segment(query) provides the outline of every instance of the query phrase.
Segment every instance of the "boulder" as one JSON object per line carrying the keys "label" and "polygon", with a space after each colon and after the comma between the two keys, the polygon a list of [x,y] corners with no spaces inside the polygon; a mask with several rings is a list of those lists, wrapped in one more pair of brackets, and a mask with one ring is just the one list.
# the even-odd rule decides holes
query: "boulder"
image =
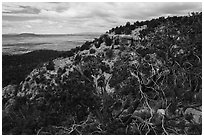
{"label": "boulder", "polygon": [[2,98],[10,98],[15,96],[16,92],[17,85],[9,85],[5,87],[4,87],[2,91]]}
{"label": "boulder", "polygon": [[133,42],[133,37],[129,35],[120,35],[119,38],[119,45],[127,45],[127,46],[132,44]]}

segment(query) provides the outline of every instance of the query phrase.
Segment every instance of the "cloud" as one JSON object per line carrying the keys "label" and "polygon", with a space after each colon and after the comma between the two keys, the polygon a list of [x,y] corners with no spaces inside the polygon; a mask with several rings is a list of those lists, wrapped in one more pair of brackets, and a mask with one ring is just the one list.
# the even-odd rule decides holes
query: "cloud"
{"label": "cloud", "polygon": [[118,8],[116,8],[117,12],[121,15],[121,17],[126,19],[145,20],[150,19],[155,17],[164,16],[184,15],[186,15],[188,14],[188,12],[197,11],[201,11],[202,5],[201,3],[191,3],[165,2],[164,3],[160,2],[153,2],[149,3],[118,3]]}
{"label": "cloud", "polygon": [[30,6],[20,6],[15,10],[11,10],[3,11],[3,13],[12,14],[18,14],[22,13],[29,14],[36,14],[40,13],[40,10],[36,8],[34,8]]}
{"label": "cloud", "polygon": [[69,33],[92,32],[104,32],[114,27],[120,25],[124,25],[128,21],[133,22],[139,20],[146,20],[162,16],[186,15],[190,12],[197,11],[202,11],[202,3],[190,2],[192,3],[182,2],[163,2],[156,3],[144,2],[137,3],[139,2],[126,2],[118,3],[114,2],[110,3],[106,3],[96,2],[98,3],[90,2],[82,3],[78,2],[74,3],[75,2],[68,3],[54,2],[44,3],[40,2],[32,3],[21,3],[23,2],[15,3],[8,3],[4,2],[2,5],[2,21],[3,33],[11,33],[11,31],[19,32],[31,31],[35,33]]}

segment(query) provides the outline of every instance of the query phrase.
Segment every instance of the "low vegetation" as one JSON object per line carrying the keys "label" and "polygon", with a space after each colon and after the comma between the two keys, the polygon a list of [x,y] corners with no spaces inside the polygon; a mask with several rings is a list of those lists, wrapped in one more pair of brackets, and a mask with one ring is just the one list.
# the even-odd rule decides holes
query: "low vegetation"
{"label": "low vegetation", "polygon": [[[15,91],[11,90],[3,94],[2,130],[4,134],[13,134],[66,135],[153,135],[173,135],[194,134],[198,135],[202,134],[202,46],[202,13],[192,13],[191,15],[179,17],[162,17],[148,21],[135,22],[134,24],[128,23],[124,26],[113,28],[107,33],[92,41],[65,53],[58,54],[52,51],[52,55],[48,56],[42,55],[41,59],[49,60],[53,57],[73,58],[72,63],[56,69],[51,62],[46,66],[42,66],[34,70],[22,81],[18,86]],[[9,63],[9,57],[3,59],[3,68],[11,64],[21,65],[12,58]],[[27,54],[19,56],[21,63],[25,66],[27,62],[35,62],[30,58],[26,58]],[[146,25],[145,29],[139,31],[139,36],[135,39],[134,30]],[[3,76],[3,81],[5,79],[6,72]],[[4,68],[3,72],[8,71]]]}

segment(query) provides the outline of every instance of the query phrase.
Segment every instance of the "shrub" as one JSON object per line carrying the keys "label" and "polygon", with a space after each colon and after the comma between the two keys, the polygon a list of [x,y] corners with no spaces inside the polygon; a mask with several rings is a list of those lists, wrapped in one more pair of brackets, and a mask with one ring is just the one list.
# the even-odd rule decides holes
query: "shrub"
{"label": "shrub", "polygon": [[112,49],[107,49],[105,53],[107,58],[111,59],[112,58],[114,54],[112,53],[114,53]]}
{"label": "shrub", "polygon": [[129,28],[125,28],[124,33],[126,35],[130,35],[131,33],[131,29]]}
{"label": "shrub", "polygon": [[97,51],[94,49],[90,49],[89,52],[91,54],[93,54]]}
{"label": "shrub", "polygon": [[49,62],[46,66],[47,70],[50,70],[51,71],[55,69],[54,66],[56,65],[52,62],[54,61],[49,61]]}
{"label": "shrub", "polygon": [[105,42],[106,46],[111,46],[112,42],[112,40],[108,35],[106,36],[105,37]]}
{"label": "shrub", "polygon": [[80,50],[82,51],[85,50],[89,50],[91,46],[91,42],[87,41],[82,45]]}

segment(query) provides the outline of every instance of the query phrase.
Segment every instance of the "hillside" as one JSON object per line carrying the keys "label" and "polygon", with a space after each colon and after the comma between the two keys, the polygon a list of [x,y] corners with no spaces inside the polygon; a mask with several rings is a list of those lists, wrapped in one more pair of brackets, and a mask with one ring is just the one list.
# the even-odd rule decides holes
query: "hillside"
{"label": "hillside", "polygon": [[18,134],[61,135],[65,134],[70,135],[131,135],[165,135],[202,134],[202,26],[202,13],[192,13],[191,15],[179,17],[162,17],[148,21],[138,21],[133,24],[127,22],[126,25],[113,28],[93,41],[88,41],[81,46],[59,55],[58,58],[48,62],[35,69],[18,85],[9,85],[3,88],[2,99],[2,128],[3,134]]}
{"label": "hillside", "polygon": [[34,69],[38,67],[42,66],[43,63],[53,59],[66,52],[53,51],[51,50],[38,50],[36,51],[30,52],[25,54],[13,55],[2,55],[2,86],[4,87],[10,84],[20,84],[20,82],[24,80],[27,75]]}

